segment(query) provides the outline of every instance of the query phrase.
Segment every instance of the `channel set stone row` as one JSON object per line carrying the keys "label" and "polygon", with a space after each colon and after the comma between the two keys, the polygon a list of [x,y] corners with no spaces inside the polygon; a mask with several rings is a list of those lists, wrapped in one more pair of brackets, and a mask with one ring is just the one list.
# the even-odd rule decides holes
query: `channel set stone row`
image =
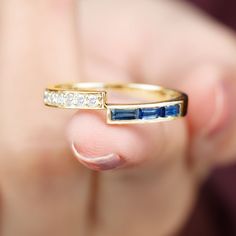
{"label": "channel set stone row", "polygon": [[159,118],[177,117],[181,115],[181,109],[180,104],[175,104],[173,105],[165,106],[161,107],[145,108],[125,109],[117,109],[115,108],[110,110],[111,121],[118,121],[145,120],[155,120]]}
{"label": "channel set stone row", "polygon": [[70,91],[72,92],[66,91],[54,91],[46,90],[44,93],[44,103],[50,106],[60,107],[65,108],[74,108],[87,109],[85,108],[94,109],[100,109],[104,108],[104,98],[103,93],[99,92],[80,92]]}

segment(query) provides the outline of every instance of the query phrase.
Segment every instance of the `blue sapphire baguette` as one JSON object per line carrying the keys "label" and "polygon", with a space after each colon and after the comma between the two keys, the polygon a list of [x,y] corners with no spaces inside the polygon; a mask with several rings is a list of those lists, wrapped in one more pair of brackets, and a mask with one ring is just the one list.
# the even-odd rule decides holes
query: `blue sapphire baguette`
{"label": "blue sapphire baguette", "polygon": [[162,107],[145,108],[125,109],[111,109],[111,120],[115,121],[138,120],[150,120],[159,118],[172,117],[176,117],[180,115],[180,105],[178,104],[174,104],[176,105],[173,105]]}

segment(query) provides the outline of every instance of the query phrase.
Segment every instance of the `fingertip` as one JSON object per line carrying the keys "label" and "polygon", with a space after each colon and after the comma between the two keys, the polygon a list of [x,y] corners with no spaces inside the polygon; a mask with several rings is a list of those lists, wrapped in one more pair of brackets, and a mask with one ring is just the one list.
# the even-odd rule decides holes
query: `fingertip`
{"label": "fingertip", "polygon": [[87,167],[94,170],[107,170],[130,166],[138,164],[146,160],[152,154],[154,149],[158,152],[158,148],[155,141],[156,140],[155,136],[151,135],[152,126],[125,125],[110,125],[106,124],[103,114],[96,112],[87,112],[83,111],[76,114],[69,123],[67,129],[68,139],[71,144],[72,151],[78,160]]}

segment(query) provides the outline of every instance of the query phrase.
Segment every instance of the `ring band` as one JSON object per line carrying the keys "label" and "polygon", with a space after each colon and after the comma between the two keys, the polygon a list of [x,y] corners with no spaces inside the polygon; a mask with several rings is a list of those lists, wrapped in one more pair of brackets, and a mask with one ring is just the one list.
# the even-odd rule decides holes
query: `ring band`
{"label": "ring band", "polygon": [[[44,96],[44,104],[49,107],[77,109],[106,109],[107,113],[107,123],[112,124],[127,124],[144,123],[166,121],[185,116],[187,112],[188,96],[180,91],[170,89],[155,85],[134,83],[108,83],[86,82],[81,83],[60,84],[52,86],[45,89]],[[152,101],[145,101],[133,103],[109,103],[108,100],[109,91],[128,92],[128,94],[133,96],[135,94],[144,99],[155,99]]]}

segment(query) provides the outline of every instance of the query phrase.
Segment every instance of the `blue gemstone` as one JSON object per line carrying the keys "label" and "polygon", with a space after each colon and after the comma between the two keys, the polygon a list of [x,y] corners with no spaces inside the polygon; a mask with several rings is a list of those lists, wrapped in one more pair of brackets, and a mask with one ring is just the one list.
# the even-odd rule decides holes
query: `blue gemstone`
{"label": "blue gemstone", "polygon": [[156,119],[158,116],[158,108],[143,108],[141,109],[140,110],[139,115],[139,119]]}
{"label": "blue gemstone", "polygon": [[166,108],[165,107],[162,107],[158,108],[158,116],[161,117],[165,117],[166,115],[166,111],[165,113]]}
{"label": "blue gemstone", "polygon": [[177,103],[176,105],[174,105],[166,107],[165,115],[168,116],[178,116],[180,112],[180,107]]}
{"label": "blue gemstone", "polygon": [[134,120],[139,118],[139,109],[111,109],[111,120]]}

